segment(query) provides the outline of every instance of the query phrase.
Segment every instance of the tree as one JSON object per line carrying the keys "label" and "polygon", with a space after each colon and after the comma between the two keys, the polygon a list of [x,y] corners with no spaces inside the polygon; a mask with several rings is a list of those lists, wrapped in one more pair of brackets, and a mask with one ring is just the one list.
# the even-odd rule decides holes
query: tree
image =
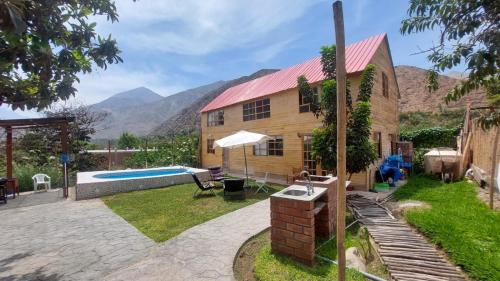
{"label": "tree", "polygon": [[117,143],[117,147],[120,149],[124,149],[135,148],[139,147],[141,142],[139,138],[133,134],[128,132],[123,132],[119,138]]}
{"label": "tree", "polygon": [[[72,157],[69,166],[69,170],[82,171],[94,169],[102,163],[103,159],[86,152],[94,146],[90,143],[91,136],[96,133],[96,126],[105,119],[106,115],[105,113],[91,111],[85,106],[80,105],[71,107],[61,106],[45,112],[46,117],[74,117],[75,121],[71,123],[68,129],[68,141]],[[39,167],[50,163],[49,158],[56,158],[61,152],[59,145],[61,137],[59,128],[49,127],[41,127],[32,129],[20,138],[18,147],[22,148],[19,153],[29,156],[17,157],[17,164],[32,165]]]}
{"label": "tree", "polygon": [[490,111],[480,119],[484,128],[500,125],[500,114],[498,110],[500,106],[500,79],[499,75],[500,59],[500,6],[497,0],[411,0],[408,10],[408,18],[402,21],[401,28],[401,34],[408,34],[422,32],[439,28],[440,32],[438,44],[423,52],[428,54],[428,59],[433,65],[428,74],[428,87],[431,92],[439,87],[437,80],[437,74],[446,70],[464,64],[469,73],[468,78],[452,89],[445,98],[446,102],[457,100],[469,93],[480,88],[485,89],[487,97],[492,107]]}
{"label": "tree", "polygon": [[[373,80],[375,69],[374,65],[368,65],[363,72],[361,78],[360,88],[355,109],[353,107],[349,81],[347,81],[347,112],[348,116],[347,129],[347,164],[346,168],[349,174],[349,180],[352,174],[365,170],[376,158],[375,150],[373,145],[370,141],[371,119],[371,108],[370,101],[373,85]],[[336,50],[335,46],[328,46],[321,49],[323,72],[326,77],[322,84],[322,92],[319,104],[311,107],[313,113],[317,118],[322,117],[323,127],[313,130],[312,148],[313,156],[319,158],[323,168],[329,170],[334,170],[336,167],[336,146],[337,142],[336,138],[337,128],[336,124],[337,119],[336,90],[337,84],[335,78],[335,54]],[[305,77],[301,76],[297,78],[299,90],[302,96],[307,97],[307,101],[314,103],[313,99],[306,95],[312,95],[312,90]]]}
{"label": "tree", "polygon": [[122,62],[116,41],[110,37],[102,37],[95,32],[96,22],[89,22],[89,16],[105,16],[108,21],[114,22],[118,20],[115,4],[110,0],[89,0],[83,1],[61,0],[0,0],[0,104],[8,104],[14,109],[34,109],[42,110],[58,100],[66,100],[75,94],[77,90],[73,87],[74,81],[79,82],[77,74],[91,72],[94,65],[105,70],[109,64]]}

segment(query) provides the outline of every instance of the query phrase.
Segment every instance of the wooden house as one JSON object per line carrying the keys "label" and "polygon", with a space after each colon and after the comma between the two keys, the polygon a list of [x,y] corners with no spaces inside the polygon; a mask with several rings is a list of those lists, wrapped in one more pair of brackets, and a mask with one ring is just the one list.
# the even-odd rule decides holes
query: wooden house
{"label": "wooden house", "polygon": [[[242,174],[244,169],[243,149],[229,149],[213,148],[214,141],[241,130],[265,134],[275,138],[264,144],[247,149],[249,173],[260,177],[266,172],[270,173],[272,179],[285,181],[305,167],[311,172],[319,175],[323,173],[319,163],[311,157],[311,134],[313,129],[322,126],[322,121],[314,116],[309,110],[309,106],[299,95],[297,87],[297,77],[304,74],[317,93],[321,93],[321,82],[325,79],[319,56],[305,62],[230,88],[216,98],[202,109],[201,132],[201,165],[207,167],[220,165],[227,171],[237,174]],[[346,67],[354,100],[358,92],[361,73],[368,64],[374,64],[376,68],[372,98],[372,135],[380,160],[364,172],[352,176],[352,185],[357,189],[366,190],[373,185],[376,167],[384,157],[391,153],[391,142],[396,140],[398,133],[398,106],[399,90],[386,34],[380,34],[346,46]]]}

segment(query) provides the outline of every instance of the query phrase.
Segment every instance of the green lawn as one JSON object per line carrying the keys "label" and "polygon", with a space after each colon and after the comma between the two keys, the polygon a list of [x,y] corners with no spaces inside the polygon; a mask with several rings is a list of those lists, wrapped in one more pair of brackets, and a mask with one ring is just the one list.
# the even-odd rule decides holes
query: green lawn
{"label": "green lawn", "polygon": [[455,264],[462,266],[469,276],[477,280],[500,280],[500,213],[489,209],[485,203],[477,199],[474,185],[463,181],[449,184],[445,184],[429,178],[419,176],[410,178],[408,184],[395,192],[397,200],[417,200],[424,201],[430,204],[433,208],[410,210],[404,213],[408,222],[416,227],[436,244],[446,251]]}
{"label": "green lawn", "polygon": [[193,184],[184,184],[164,188],[122,193],[101,198],[107,206],[147,236],[157,242],[165,241],[194,226],[222,215],[260,201],[269,197],[269,195],[283,188],[282,186],[276,185],[271,185],[269,194],[261,193],[248,195],[246,200],[230,199],[224,199],[222,189],[215,189],[216,196],[201,196],[198,198],[191,197],[197,185]]}
{"label": "green lawn", "polygon": [[[265,281],[292,280],[299,281],[305,280],[312,281],[332,281],[337,280],[337,266],[317,259],[315,267],[309,267],[296,262],[290,258],[273,254],[270,245],[268,244],[261,249],[256,258],[255,265],[255,275],[258,280]],[[318,255],[336,260],[336,240],[332,239],[325,244],[325,239],[318,238],[316,242],[316,247],[320,247],[316,252]],[[356,247],[363,251],[362,245],[367,245],[365,241],[358,235],[360,226],[356,225],[346,231],[345,248]],[[377,258],[368,265],[367,271],[379,277],[389,279],[387,271]],[[358,272],[354,270],[348,269],[346,275],[346,280],[365,280],[363,276]],[[352,216],[348,216],[346,226],[353,220]]]}

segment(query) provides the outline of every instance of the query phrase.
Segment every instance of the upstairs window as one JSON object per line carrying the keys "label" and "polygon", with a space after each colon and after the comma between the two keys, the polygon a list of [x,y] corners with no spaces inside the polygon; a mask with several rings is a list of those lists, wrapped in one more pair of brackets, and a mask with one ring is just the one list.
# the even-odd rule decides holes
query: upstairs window
{"label": "upstairs window", "polygon": [[208,112],[208,119],[207,123],[208,127],[219,126],[225,125],[224,124],[224,110],[216,110],[214,111]]}
{"label": "upstairs window", "polygon": [[243,121],[246,121],[259,119],[270,118],[270,100],[271,99],[268,98],[264,99],[258,100],[243,104]]}
{"label": "upstairs window", "polygon": [[281,136],[277,136],[273,138],[273,139],[261,144],[254,145],[253,151],[255,156],[283,156],[283,139]]}
{"label": "upstairs window", "polygon": [[214,141],[214,140],[212,137],[211,139],[207,139],[207,153],[210,154],[215,154]]}
{"label": "upstairs window", "polygon": [[382,86],[383,90],[382,92],[384,97],[388,98],[389,96],[389,86],[388,79],[387,75],[383,72],[382,73]]}
{"label": "upstairs window", "polygon": [[[299,111],[300,113],[309,112],[311,111],[311,102],[308,101],[307,97],[304,97],[299,91]],[[318,87],[314,87],[312,88],[313,92],[313,102],[317,103],[319,99],[319,91]]]}

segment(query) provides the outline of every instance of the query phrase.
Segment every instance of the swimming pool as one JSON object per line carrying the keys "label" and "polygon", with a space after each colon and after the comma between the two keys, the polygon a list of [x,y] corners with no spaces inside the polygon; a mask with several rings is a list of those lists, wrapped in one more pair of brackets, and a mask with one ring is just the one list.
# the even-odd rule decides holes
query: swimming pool
{"label": "swimming pool", "polygon": [[143,177],[164,176],[177,174],[186,173],[190,170],[183,168],[166,168],[164,169],[156,169],[138,170],[134,171],[116,172],[110,172],[97,174],[92,177],[103,179],[118,179],[139,178]]}
{"label": "swimming pool", "polygon": [[77,173],[77,182],[72,195],[70,191],[71,197],[76,200],[90,199],[123,192],[163,187],[180,184],[194,182],[191,173],[196,174],[201,180],[205,180],[209,178],[208,170],[186,167],[174,166],[172,167],[166,167],[143,169],[107,171],[81,172]]}

